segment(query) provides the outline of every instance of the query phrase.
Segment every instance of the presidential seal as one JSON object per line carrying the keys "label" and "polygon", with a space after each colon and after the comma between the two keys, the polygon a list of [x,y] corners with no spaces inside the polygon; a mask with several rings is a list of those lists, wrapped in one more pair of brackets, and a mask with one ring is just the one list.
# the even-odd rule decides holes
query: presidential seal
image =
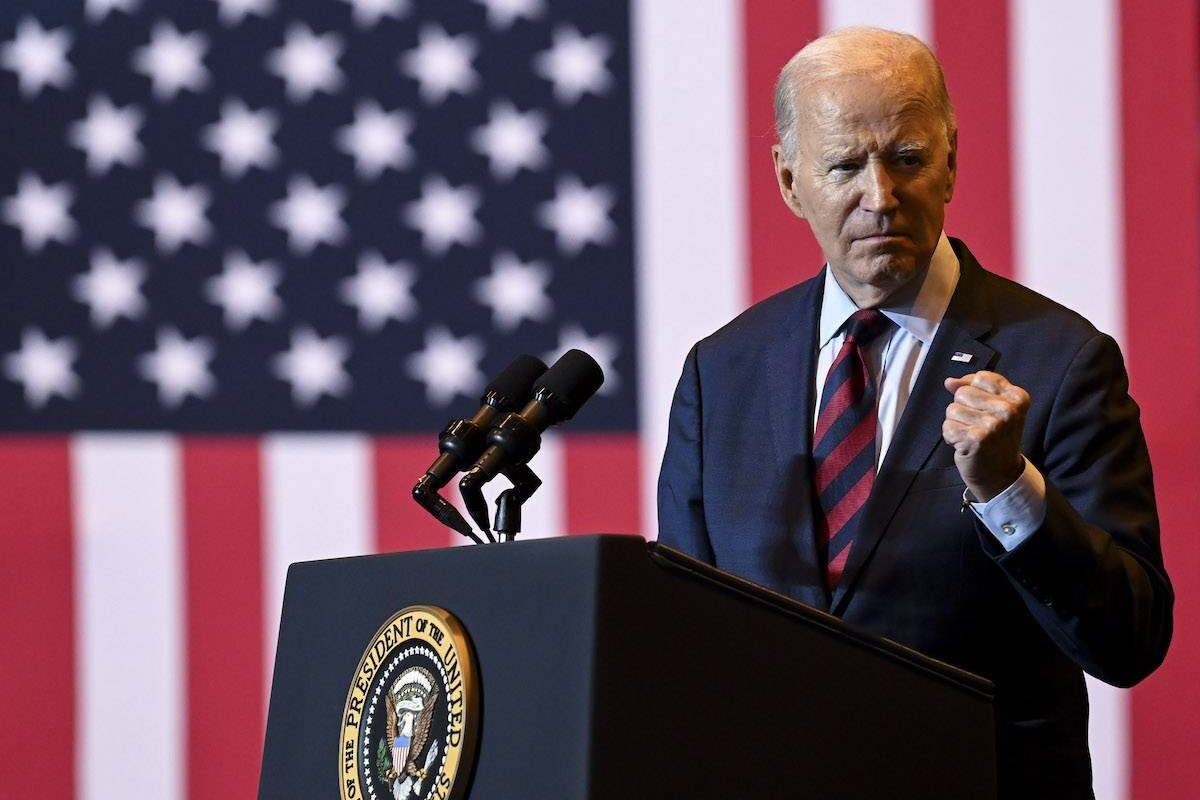
{"label": "presidential seal", "polygon": [[344,709],[339,765],[341,797],[346,800],[452,800],[464,797],[475,755],[478,709],[475,663],[465,631],[457,619],[443,609],[430,606],[411,606],[395,614],[375,633],[359,663]]}

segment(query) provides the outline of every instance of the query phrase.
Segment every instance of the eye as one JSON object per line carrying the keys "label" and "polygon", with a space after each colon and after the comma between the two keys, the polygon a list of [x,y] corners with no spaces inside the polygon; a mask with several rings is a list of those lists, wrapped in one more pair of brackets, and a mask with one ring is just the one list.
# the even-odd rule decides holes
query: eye
{"label": "eye", "polygon": [[902,154],[898,159],[900,164],[906,167],[917,167],[922,165],[922,159],[919,155],[911,154]]}
{"label": "eye", "polygon": [[844,161],[834,164],[830,169],[834,172],[848,172],[857,169],[857,163],[850,161]]}

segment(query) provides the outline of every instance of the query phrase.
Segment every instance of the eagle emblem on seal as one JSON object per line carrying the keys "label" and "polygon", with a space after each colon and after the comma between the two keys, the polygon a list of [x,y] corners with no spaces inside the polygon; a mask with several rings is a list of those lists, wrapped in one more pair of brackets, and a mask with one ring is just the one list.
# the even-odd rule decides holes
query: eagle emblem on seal
{"label": "eagle emblem on seal", "polygon": [[[438,689],[433,675],[423,667],[415,666],[403,671],[386,691],[387,726],[386,730],[387,750],[380,762],[380,771],[384,784],[391,787],[394,800],[408,800],[421,797],[422,786],[438,756],[438,742],[429,739]],[[423,766],[416,766],[424,753]]]}

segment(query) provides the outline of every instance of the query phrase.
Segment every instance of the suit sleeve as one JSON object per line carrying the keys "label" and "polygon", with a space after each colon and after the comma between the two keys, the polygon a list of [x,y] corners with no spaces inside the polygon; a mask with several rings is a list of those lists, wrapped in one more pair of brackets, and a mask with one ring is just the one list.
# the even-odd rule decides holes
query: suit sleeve
{"label": "suit sleeve", "polygon": [[667,443],[658,486],[659,541],[708,563],[714,560],[704,515],[702,487],[702,410],[697,349],[694,345],[688,355],[671,405]]}
{"label": "suit sleeve", "polygon": [[1080,348],[1069,366],[1053,404],[1046,430],[1042,470],[1046,483],[1046,516],[1041,526],[1014,550],[1006,552],[980,522],[976,523],[984,548],[1006,573],[1034,616],[1059,647],[1088,673],[1115,686],[1132,686],[1153,671],[1164,659],[1172,634],[1173,590],[1163,566],[1151,468],[1137,406],[1128,393],[1128,380],[1118,346],[1110,336],[1097,333]]}

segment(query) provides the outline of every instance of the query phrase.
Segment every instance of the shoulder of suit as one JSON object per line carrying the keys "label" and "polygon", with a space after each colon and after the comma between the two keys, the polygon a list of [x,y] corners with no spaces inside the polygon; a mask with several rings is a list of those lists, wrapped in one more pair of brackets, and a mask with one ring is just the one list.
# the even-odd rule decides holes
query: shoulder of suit
{"label": "shoulder of suit", "polygon": [[698,342],[697,347],[702,349],[717,348],[729,345],[740,347],[765,341],[781,331],[785,326],[801,320],[804,312],[801,306],[808,291],[816,289],[814,285],[820,278],[820,273],[814,277],[778,292],[752,305],[732,320]]}
{"label": "shoulder of suit", "polygon": [[1093,323],[1078,312],[1020,283],[978,267],[984,296],[991,308],[998,335],[1019,335],[1024,333],[1063,342],[1072,341],[1082,344],[1100,333]]}

